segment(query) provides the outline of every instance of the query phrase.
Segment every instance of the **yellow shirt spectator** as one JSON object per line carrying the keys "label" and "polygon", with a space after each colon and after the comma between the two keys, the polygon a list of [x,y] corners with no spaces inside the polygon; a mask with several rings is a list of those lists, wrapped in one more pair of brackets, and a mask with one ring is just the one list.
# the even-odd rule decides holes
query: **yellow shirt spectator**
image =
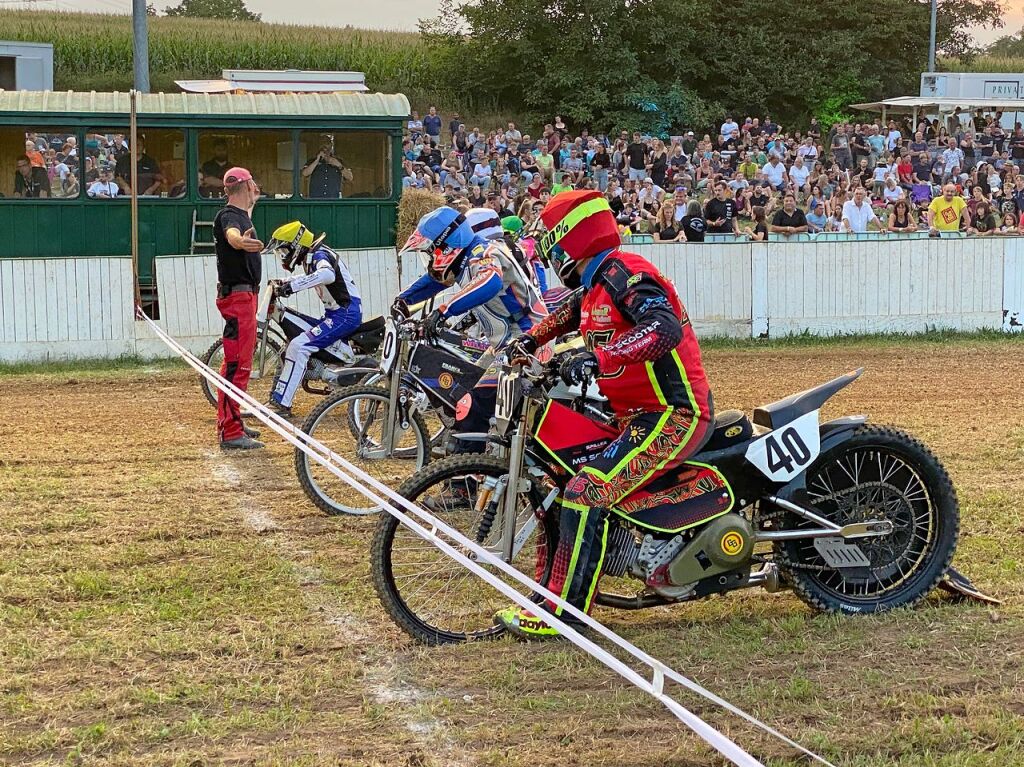
{"label": "yellow shirt spectator", "polygon": [[960,195],[954,195],[951,200],[947,200],[944,195],[933,199],[928,208],[932,215],[931,228],[941,231],[956,231],[960,229],[962,211],[968,206]]}

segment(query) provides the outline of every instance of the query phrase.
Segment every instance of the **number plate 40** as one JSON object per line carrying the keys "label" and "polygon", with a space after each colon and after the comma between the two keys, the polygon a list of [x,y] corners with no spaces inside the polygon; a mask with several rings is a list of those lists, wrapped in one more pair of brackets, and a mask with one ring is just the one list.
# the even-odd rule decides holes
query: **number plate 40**
{"label": "number plate 40", "polygon": [[800,474],[816,459],[820,452],[819,414],[816,410],[806,414],[752,442],[746,452],[746,458],[772,481],[781,483],[788,482]]}

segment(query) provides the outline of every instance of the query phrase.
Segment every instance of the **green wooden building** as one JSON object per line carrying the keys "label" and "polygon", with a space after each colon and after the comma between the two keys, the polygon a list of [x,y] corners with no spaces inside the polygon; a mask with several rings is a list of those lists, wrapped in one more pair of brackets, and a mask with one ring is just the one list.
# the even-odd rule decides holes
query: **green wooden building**
{"label": "green wooden building", "polygon": [[[278,225],[299,218],[315,230],[329,232],[329,242],[338,249],[393,246],[397,204],[401,191],[401,139],[409,104],[404,95],[349,93],[303,94],[158,94],[140,94],[136,111],[141,155],[138,161],[140,283],[152,290],[156,255],[210,252],[211,220],[224,201],[217,176],[233,164],[249,168],[264,192],[252,215],[259,235],[265,237]],[[130,255],[130,212],[129,95],[125,93],[0,91],[0,228],[7,234],[0,242],[0,258],[117,256]],[[310,170],[307,165],[323,149],[344,164],[344,172],[324,165]]]}

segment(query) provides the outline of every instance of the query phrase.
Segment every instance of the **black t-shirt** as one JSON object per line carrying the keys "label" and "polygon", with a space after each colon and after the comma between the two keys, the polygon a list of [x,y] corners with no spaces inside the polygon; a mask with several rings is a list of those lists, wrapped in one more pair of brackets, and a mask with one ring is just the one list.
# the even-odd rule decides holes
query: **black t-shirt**
{"label": "black t-shirt", "polygon": [[783,208],[776,212],[772,220],[772,226],[789,227],[800,227],[807,226],[806,216],[803,211],[798,208],[790,216]]}
{"label": "black t-shirt", "polygon": [[[137,193],[142,194],[153,185],[157,177],[161,172],[159,163],[147,154],[143,153],[138,159],[137,165],[138,187]],[[131,184],[131,154],[125,153],[118,158],[115,165],[115,177],[122,178],[126,183]]]}
{"label": "black t-shirt", "polygon": [[1024,136],[1013,135],[1009,141],[1009,148],[1011,159],[1024,159]]}
{"label": "black t-shirt", "polygon": [[998,223],[994,214],[990,212],[986,216],[977,218],[973,223],[978,232],[986,232],[991,231],[997,228]]}
{"label": "black t-shirt", "polygon": [[629,162],[629,167],[636,170],[640,170],[646,168],[646,162],[647,146],[641,143],[632,143],[627,147],[626,152]]}
{"label": "black t-shirt", "polygon": [[650,174],[655,185],[660,186],[664,186],[667,167],[667,157],[664,153],[654,158]]}
{"label": "black t-shirt", "polygon": [[671,225],[659,230],[659,236],[662,241],[673,240],[678,235],[679,231],[672,225]]}
{"label": "black t-shirt", "polygon": [[[708,232],[713,233],[733,233],[733,220],[736,215],[736,205],[733,199],[720,200],[716,198],[713,198],[707,202],[704,212],[708,225]],[[717,226],[710,224],[710,222],[718,219],[724,219],[723,223]]]}
{"label": "black t-shirt", "polygon": [[699,216],[692,216],[686,215],[681,220],[681,227],[685,234],[687,241],[692,242],[703,242],[705,237],[707,226],[705,219]]}
{"label": "black t-shirt", "polygon": [[598,168],[609,168],[611,165],[611,156],[606,152],[595,152],[590,161],[591,166]]}
{"label": "black t-shirt", "polygon": [[33,166],[30,171],[29,178],[26,180],[20,171],[15,171],[14,190],[15,194],[27,198],[38,198],[45,192],[46,196],[50,195],[50,184],[48,175],[46,170],[39,167]]}
{"label": "black t-shirt", "polygon": [[977,138],[975,143],[980,148],[982,157],[990,157],[993,155],[994,147],[994,141],[992,137],[988,135],[982,134]]}
{"label": "black t-shirt", "polygon": [[218,179],[222,179],[227,170],[231,167],[228,159],[221,163],[214,158],[212,158],[201,165],[201,171],[203,175],[213,177]]}
{"label": "black t-shirt", "polygon": [[770,197],[766,194],[758,190],[753,193],[750,198],[750,203],[751,207],[757,206],[766,207],[770,199]]}
{"label": "black t-shirt", "polygon": [[227,240],[226,231],[235,227],[244,235],[253,225],[251,218],[247,212],[233,205],[227,205],[217,213],[214,223],[214,236],[219,284],[227,286],[242,284],[250,284],[258,287],[261,282],[261,258],[259,253],[251,253],[232,247]]}

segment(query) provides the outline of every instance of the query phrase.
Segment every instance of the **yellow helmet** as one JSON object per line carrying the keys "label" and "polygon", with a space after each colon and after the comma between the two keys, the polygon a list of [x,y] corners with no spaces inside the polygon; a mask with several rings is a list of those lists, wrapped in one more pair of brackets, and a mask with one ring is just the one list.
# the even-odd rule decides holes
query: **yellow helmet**
{"label": "yellow helmet", "polygon": [[293,271],[296,265],[305,262],[307,255],[313,247],[323,241],[325,234],[316,239],[312,232],[300,221],[293,221],[278,227],[273,233],[271,239],[266,247],[266,251],[276,253],[281,260],[282,267],[289,272]]}

